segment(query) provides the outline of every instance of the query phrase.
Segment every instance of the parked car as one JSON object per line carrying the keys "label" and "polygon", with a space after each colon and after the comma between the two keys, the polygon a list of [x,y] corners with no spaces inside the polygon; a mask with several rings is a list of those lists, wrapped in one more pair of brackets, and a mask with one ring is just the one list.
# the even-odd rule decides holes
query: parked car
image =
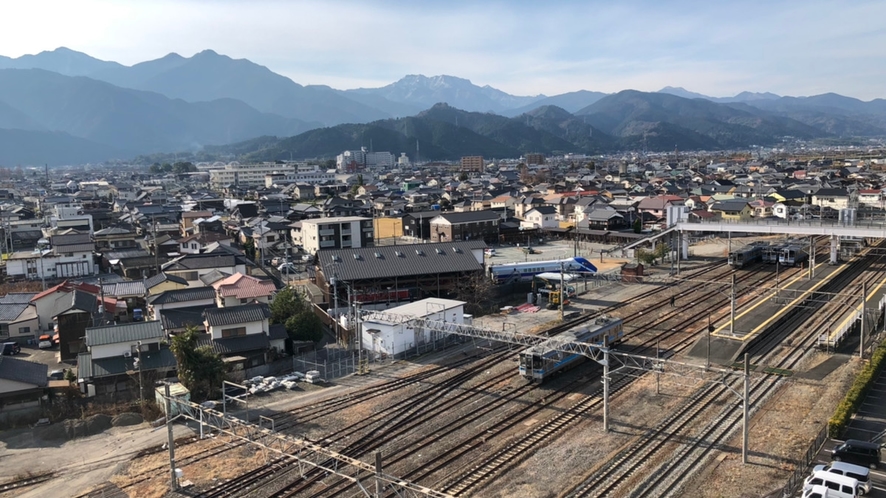
{"label": "parked car", "polygon": [[877,468],[880,462],[880,445],[876,443],[849,439],[832,450],[831,458],[835,461],[842,461],[867,466],[873,469]]}
{"label": "parked car", "polygon": [[859,494],[866,494],[870,493],[872,487],[870,477],[870,470],[862,466],[844,462],[833,462],[828,465],[818,465],[813,468],[813,472],[820,471],[830,472],[839,475],[847,476],[858,480],[859,484]]}
{"label": "parked car", "polygon": [[61,370],[53,370],[48,376],[50,380],[64,380],[66,372],[67,371],[63,369]]}
{"label": "parked car", "polygon": [[809,488],[818,485],[825,486],[828,490],[827,497],[852,498],[858,498],[860,489],[859,482],[855,479],[850,477],[822,471],[817,471],[812,473],[804,482],[804,491]]}
{"label": "parked car", "polygon": [[143,310],[138,308],[133,310],[133,321],[135,322],[144,321]]}
{"label": "parked car", "polygon": [[13,342],[4,342],[3,345],[2,355],[15,355],[20,353],[21,347],[17,343]]}
{"label": "parked car", "polygon": [[290,262],[286,262],[286,263],[281,264],[276,268],[282,273],[286,273],[288,270],[288,273],[293,274],[298,272],[297,268],[294,264]]}
{"label": "parked car", "polygon": [[45,334],[38,337],[38,348],[43,349],[48,349],[53,347],[53,343],[52,338],[49,334]]}
{"label": "parked car", "polygon": [[274,257],[271,262],[272,265],[276,267],[280,267],[279,266],[289,262],[289,258],[287,257]]}

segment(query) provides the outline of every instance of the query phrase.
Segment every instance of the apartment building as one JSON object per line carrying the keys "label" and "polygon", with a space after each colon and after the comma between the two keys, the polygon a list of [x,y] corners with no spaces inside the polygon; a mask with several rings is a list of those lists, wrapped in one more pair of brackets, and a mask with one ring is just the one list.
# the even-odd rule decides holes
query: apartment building
{"label": "apartment building", "polygon": [[466,156],[461,158],[460,165],[462,171],[469,171],[484,172],[485,164],[483,156]]}
{"label": "apartment building", "polygon": [[265,176],[271,174],[278,173],[295,175],[297,171],[296,167],[290,164],[263,163],[255,164],[242,164],[234,162],[225,165],[223,169],[213,169],[209,170],[210,178],[210,183],[213,188],[221,188],[228,185],[237,185],[243,187],[251,187],[264,186],[266,183]]}
{"label": "apartment building", "polygon": [[351,216],[352,217],[335,217],[301,220],[301,232],[302,244],[305,251],[311,254],[315,254],[321,249],[334,249],[368,247],[372,247],[374,243],[373,222],[372,218]]}

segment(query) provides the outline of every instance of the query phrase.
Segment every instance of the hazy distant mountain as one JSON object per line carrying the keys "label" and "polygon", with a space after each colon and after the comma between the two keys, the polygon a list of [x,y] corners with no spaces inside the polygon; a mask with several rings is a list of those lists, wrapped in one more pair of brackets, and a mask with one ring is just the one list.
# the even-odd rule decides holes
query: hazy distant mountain
{"label": "hazy distant mountain", "polygon": [[60,132],[55,132],[9,129],[0,129],[0,166],[7,167],[12,167],[20,165],[47,165],[52,166],[68,164],[78,164],[115,158],[128,159],[130,155],[107,145],[97,143]]}
{"label": "hazy distant mountain", "polygon": [[[775,143],[782,135],[808,139],[825,136],[825,132],[789,118],[770,116],[753,108],[741,109],[700,99],[688,99],[664,93],[647,93],[628,90],[606,97],[576,113],[588,123],[606,133],[630,142],[632,137],[645,138],[648,147],[653,150],[677,147],[684,150],[698,148],[698,143],[704,143],[703,148],[735,148]],[[669,147],[662,140],[673,142]]]}
{"label": "hazy distant mountain", "polygon": [[82,76],[102,71],[125,67],[115,62],[103,61],[92,57],[84,53],[79,52],[63,47],[50,51],[44,51],[34,55],[26,55],[16,58],[0,56],[0,69],[41,69],[69,76]]}
{"label": "hazy distant mountain", "polygon": [[385,112],[344,97],[334,90],[320,86],[305,87],[264,67],[245,59],[233,59],[210,50],[206,50],[188,58],[172,54],[156,60],[96,73],[90,76],[119,86],[156,92],[171,98],[179,98],[190,102],[207,101],[225,98],[237,99],[260,111],[327,125],[349,122],[362,122],[391,116]]}
{"label": "hazy distant mountain", "polygon": [[524,97],[511,95],[486,85],[482,87],[475,85],[466,79],[444,75],[429,77],[422,75],[409,75],[396,82],[380,88],[363,88],[345,91],[348,95],[354,93],[380,96],[390,101],[415,105],[424,108],[443,102],[460,109],[481,112],[498,112],[522,106],[544,98],[543,95]]}
{"label": "hazy distant mountain", "polygon": [[516,116],[546,106],[554,106],[565,110],[571,113],[577,112],[579,110],[592,104],[607,95],[606,93],[584,90],[573,92],[543,98],[527,105],[512,109],[507,110],[501,113],[507,116]]}
{"label": "hazy distant mountain", "polygon": [[677,96],[688,99],[699,98],[719,103],[747,102],[761,100],[773,100],[781,97],[777,95],[769,92],[760,93],[744,91],[732,97],[713,97],[694,92],[689,91],[681,87],[673,87],[667,86],[655,93],[663,93]]}
{"label": "hazy distant mountain", "polygon": [[580,118],[557,106],[545,106],[533,110],[515,119],[525,120],[528,125],[536,129],[547,132],[577,146],[579,150],[589,153],[601,153],[618,149],[623,146],[613,137],[595,128]]}
{"label": "hazy distant mountain", "polygon": [[[21,129],[39,129],[63,133],[103,145],[105,149],[131,155],[155,151],[193,149],[206,144],[231,143],[264,134],[292,135],[314,127],[297,120],[259,112],[243,103],[232,99],[193,103],[170,99],[155,93],[121,88],[85,77],[70,77],[47,71],[32,69],[28,70],[0,69],[0,122]],[[39,164],[43,162],[39,150],[33,150],[33,161]]]}
{"label": "hazy distant mountain", "polygon": [[699,98],[713,101],[715,99],[709,96],[694,92],[689,91],[681,87],[676,87],[666,86],[656,93],[663,93],[680,97],[688,99],[692,99]]}

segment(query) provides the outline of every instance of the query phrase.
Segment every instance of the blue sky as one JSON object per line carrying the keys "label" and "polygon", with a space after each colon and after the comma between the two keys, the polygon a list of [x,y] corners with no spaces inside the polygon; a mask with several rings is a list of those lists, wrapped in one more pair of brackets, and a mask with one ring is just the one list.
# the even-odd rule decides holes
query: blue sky
{"label": "blue sky", "polygon": [[187,56],[208,48],[235,58],[247,58],[303,84],[325,84],[337,88],[373,87],[386,85],[408,74],[455,75],[517,95],[556,94],[583,89],[610,92],[630,88],[652,92],[670,84],[713,96],[730,96],[742,91],[770,91],[784,95],[809,95],[834,92],[867,100],[886,97],[886,1],[686,1],[608,2],[586,1],[420,1],[251,0],[247,1],[167,0],[104,0],[52,1],[30,0],[5,3],[0,21],[0,54],[14,57],[62,46],[129,65],[175,52]]}

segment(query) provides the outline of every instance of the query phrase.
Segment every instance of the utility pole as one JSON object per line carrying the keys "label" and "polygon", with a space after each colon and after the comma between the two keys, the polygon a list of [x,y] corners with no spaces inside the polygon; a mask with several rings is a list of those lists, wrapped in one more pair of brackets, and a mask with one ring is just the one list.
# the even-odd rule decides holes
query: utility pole
{"label": "utility pole", "polygon": [[158,257],[159,248],[157,242],[156,230],[157,228],[154,215],[152,215],[151,220],[154,251],[155,261],[156,274],[160,274],[159,255]]}
{"label": "utility pole", "polygon": [[142,342],[138,340],[137,345],[137,350],[138,370],[139,380],[140,402],[140,406],[142,406],[144,402],[144,383],[143,383],[141,350]]}
{"label": "utility pole", "polygon": [[[332,264],[332,270],[333,274],[330,283],[333,288],[333,313],[336,313],[337,309],[338,300],[337,295],[337,284],[336,265],[334,261]],[[334,333],[336,338],[336,342],[339,343],[341,341],[338,321],[337,316],[333,318],[334,322]]]}
{"label": "utility pole", "polygon": [[166,421],[168,440],[168,447],[170,467],[170,489],[175,492],[178,488],[175,464],[174,438],[171,409],[170,390],[169,383],[164,384],[165,390],[165,400]]}

